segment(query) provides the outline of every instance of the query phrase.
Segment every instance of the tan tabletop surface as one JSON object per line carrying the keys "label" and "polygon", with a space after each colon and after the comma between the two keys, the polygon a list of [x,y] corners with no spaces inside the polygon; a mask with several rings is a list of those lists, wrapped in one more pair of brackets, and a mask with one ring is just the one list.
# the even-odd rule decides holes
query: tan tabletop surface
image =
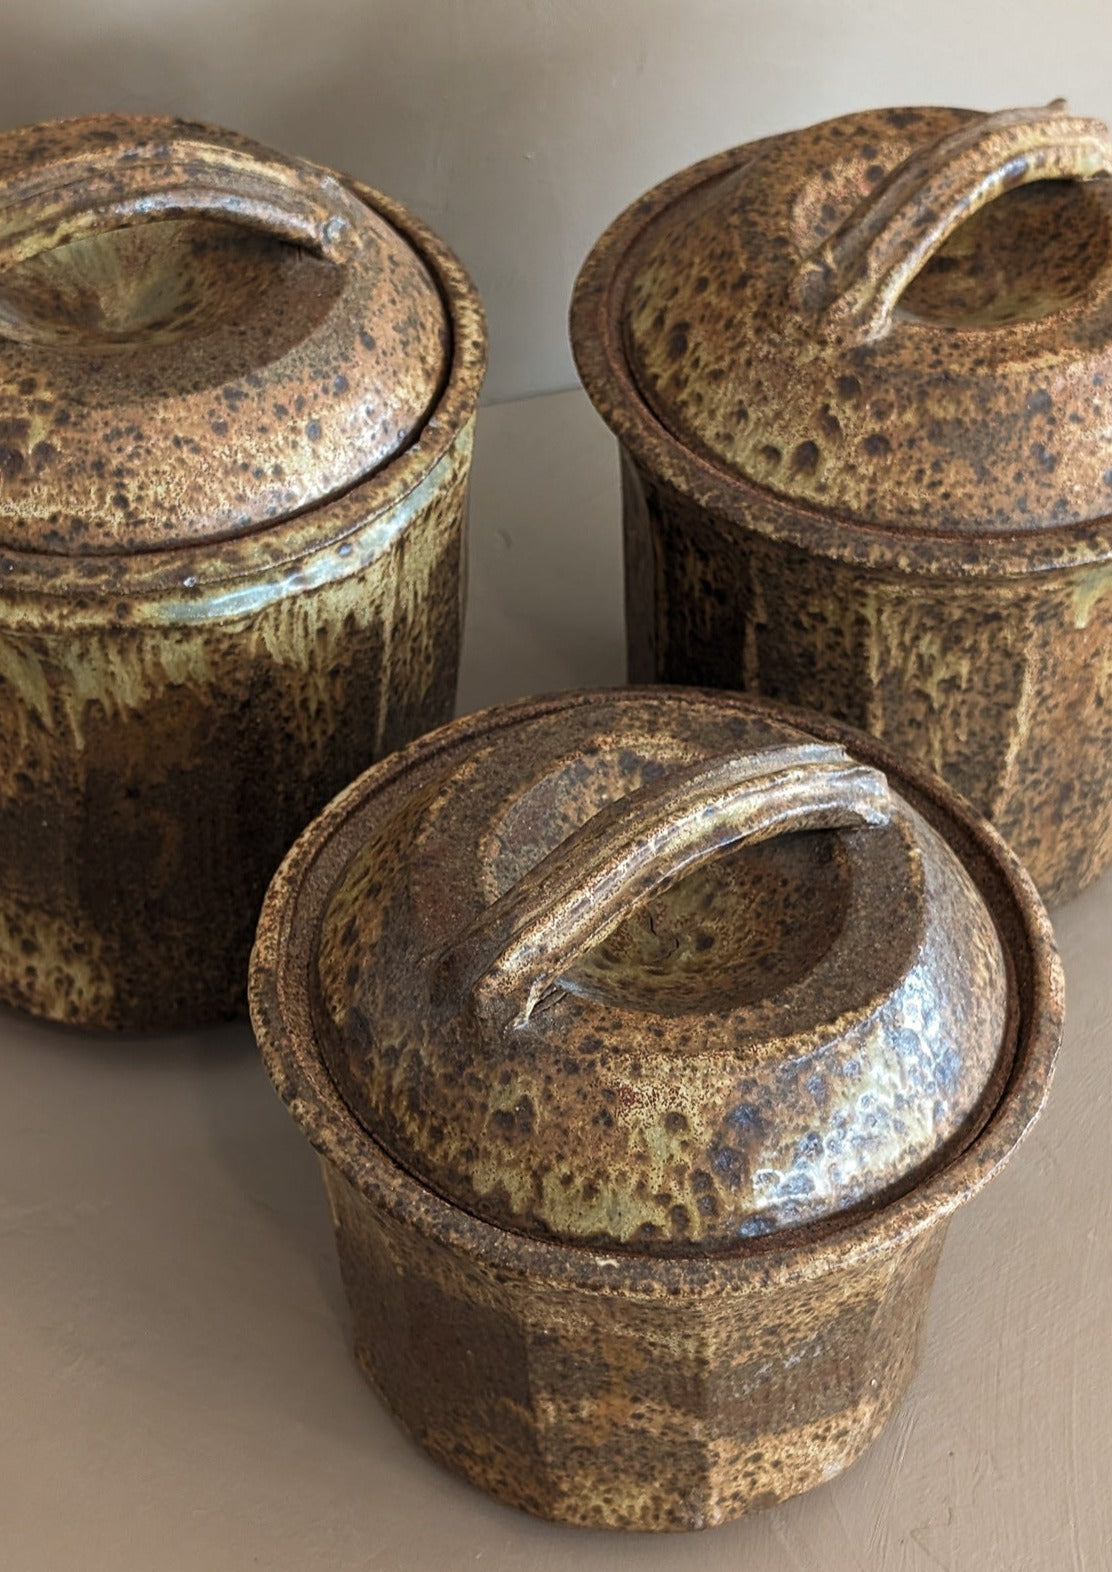
{"label": "tan tabletop surface", "polygon": [[[246,1025],[153,1040],[94,1040],[7,1015],[0,1018],[0,1561],[2,1572],[306,1572],[310,1569],[513,1572],[720,1572],[849,1572],[1071,1572],[1112,1568],[1112,877],[1056,915],[1068,986],[1068,1027],[1048,1113],[1008,1170],[953,1222],[932,1303],[923,1365],[904,1407],[872,1450],[842,1478],[775,1511],[696,1536],[622,1536],[556,1528],[500,1507],[430,1462],[405,1439],[356,1372],[316,1159],[269,1088]],[[622,679],[621,599],[615,451],[580,393],[491,407],[480,417],[474,497],[470,620],[461,709],[542,690]]]}

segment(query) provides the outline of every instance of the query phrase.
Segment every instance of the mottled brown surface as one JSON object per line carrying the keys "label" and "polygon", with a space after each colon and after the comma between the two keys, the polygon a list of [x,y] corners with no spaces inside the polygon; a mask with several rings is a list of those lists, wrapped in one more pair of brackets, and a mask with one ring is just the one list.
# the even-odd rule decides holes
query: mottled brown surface
{"label": "mottled brown surface", "polygon": [[[1091,434],[1107,418],[1103,379],[1112,369],[1112,143],[1099,123],[1031,111],[1004,127],[969,112],[924,109],[849,116],[779,138],[720,179],[694,183],[637,243],[624,305],[624,333],[634,377],[663,425],[723,465],[778,494],[869,523],[977,535],[1075,522],[1107,512],[1112,495],[1107,455]],[[1103,176],[1083,182],[1056,177],[1074,173]],[[985,185],[997,200],[983,207]]]}
{"label": "mottled brown surface", "polygon": [[759,1272],[738,1271],[698,1306],[646,1284],[634,1294],[549,1283],[512,1271],[512,1246],[501,1272],[480,1272],[450,1247],[390,1218],[376,1215],[343,1175],[326,1162],[324,1169],[354,1326],[356,1360],[407,1431],[432,1455],[504,1501],[534,1514],[584,1526],[663,1531],[705,1528],[774,1504],[837,1475],[869,1445],[898,1403],[917,1365],[922,1321],[946,1226],[884,1248],[853,1273],[837,1268],[814,1282],[759,1285]]}
{"label": "mottled brown surface", "polygon": [[[267,1065],[283,1098],[322,1155],[360,1363],[406,1427],[428,1450],[498,1497],[536,1513],[582,1524],[663,1529],[701,1527],[769,1504],[835,1475],[859,1454],[897,1403],[915,1366],[921,1318],[948,1216],[999,1168],[1042,1107],[1061,1024],[1061,983],[1045,912],[1004,844],[937,781],[901,766],[879,743],[818,718],[698,690],[635,690],[523,703],[460,721],[384,762],[339,797],[285,862],[266,899],[252,966],[251,1013]],[[502,1209],[506,1191],[462,1188],[441,1168],[415,1174],[416,1146],[399,1163],[365,1128],[378,1112],[366,1100],[378,1063],[400,1066],[431,1026],[452,1038],[469,1007],[440,1015],[419,997],[426,956],[411,924],[466,926],[475,895],[489,906],[521,879],[524,867],[614,796],[683,771],[702,748],[779,746],[801,733],[846,746],[854,757],[882,770],[922,824],[965,868],[945,900],[929,894],[925,920],[956,940],[982,900],[992,934],[954,966],[941,1042],[982,1084],[980,1108],[913,1170],[865,1203],[849,1181],[823,1217],[786,1193],[764,1232],[731,1222],[694,1240],[677,1223],[649,1240],[590,1227],[591,1196],[581,1193],[560,1219]],[[694,880],[722,877],[711,907],[717,916],[769,886],[759,867],[737,879],[744,858],[803,840],[814,850],[783,865],[785,910],[816,878],[842,886],[843,930],[764,993],[738,972],[705,948],[710,981],[688,1010],[659,979],[698,968],[679,948],[653,956],[648,937],[622,933],[681,896],[684,880],[657,894],[575,964],[533,1011],[550,1043],[546,1101],[471,1129],[471,1175],[501,1147],[520,1141],[519,1173],[542,1179],[555,1140],[570,1171],[598,1156],[604,1181],[623,1182],[614,1139],[634,1150],[654,1121],[682,1146],[678,1104],[734,1072],[781,1080],[765,1122],[810,1121],[799,1177],[820,1173],[822,1153],[850,1169],[885,1143],[883,1110],[846,1146],[834,1060],[815,1054],[810,1089],[796,1077],[820,1040],[853,1030],[865,998],[892,988],[904,942],[924,956],[932,943],[900,910],[869,894],[889,830],[878,826],[808,831],[712,859]],[[467,1101],[528,1071],[531,1047],[519,1022],[489,1049],[473,1039],[426,1075],[411,1075],[413,1127],[431,1151]],[[472,777],[481,798],[484,760],[502,811],[453,853],[460,875],[435,880],[437,812]],[[417,1016],[405,1033],[375,1015],[374,964],[391,965],[389,934],[404,922]],[[994,998],[992,949],[1006,956],[1006,1035],[977,1067],[977,1014]],[[375,837],[410,845],[408,892],[399,908],[383,882],[397,872]],[[916,1002],[904,991],[893,1041],[911,1068]],[[832,1020],[820,980],[831,957],[841,974],[845,1014]],[[853,959],[836,954],[863,901],[877,948],[856,936]],[[348,1021],[348,1065],[336,1027],[345,999],[369,1003],[363,1022]],[[539,760],[515,793],[507,758],[527,758],[544,735]],[[918,1083],[900,1113],[946,1098],[941,1084]],[[442,790],[453,759],[463,762],[463,779]],[[734,1121],[740,1144],[762,1133]]]}
{"label": "mottled brown surface", "polygon": [[601,239],[581,272],[571,318],[577,360],[589,394],[623,443],[630,669],[635,679],[719,683],[815,706],[873,730],[953,781],[1016,842],[1048,899],[1066,899],[1112,858],[1112,783],[1106,710],[1105,565],[1112,557],[1112,473],[1104,453],[1105,381],[1112,372],[1112,183],[1106,173],[1112,154],[1104,128],[1050,111],[988,121],[965,110],[872,111],[730,151],[673,177],[629,209]]}
{"label": "mottled brown surface", "polygon": [[[365,439],[363,478],[329,502],[224,541],[186,535],[169,549],[135,550],[127,532],[57,544],[22,509],[20,488],[0,486],[13,520],[0,555],[0,999],[82,1025],[140,1028],[196,1023],[240,1008],[252,930],[265,883],[296,834],[339,788],[373,760],[448,717],[453,707],[461,621],[461,567],[473,417],[485,362],[485,333],[474,288],[450,253],[402,209],[368,188],[347,184],[342,203],[362,210],[435,291],[430,342],[449,348],[446,378],[415,429],[395,432],[397,452],[381,467],[380,430],[358,405],[353,429]],[[147,351],[158,360],[162,329],[146,323],[125,353],[114,352],[109,380],[150,403],[151,475],[179,502],[170,471],[181,453],[157,419],[175,404],[165,359],[153,384],[144,380]],[[67,250],[111,239],[115,259],[145,256],[157,273],[202,221],[173,217],[135,229],[70,241]],[[259,246],[248,231],[206,221],[200,227],[216,257],[244,260],[250,287],[259,285]],[[190,476],[215,477],[226,501],[236,484],[199,431],[185,466]],[[0,348],[35,359],[41,375],[21,396],[33,414],[52,352],[35,339],[6,339],[0,323]],[[218,314],[198,336],[205,358],[237,335]],[[279,269],[331,267],[282,241]],[[412,319],[381,365],[384,374],[404,363],[405,333],[424,332]],[[253,487],[250,440],[235,464],[249,495]],[[405,388],[387,385],[374,408],[387,415]],[[410,392],[426,386],[427,367],[417,353]],[[250,202],[224,215],[257,224]],[[325,197],[341,182],[318,170]],[[190,206],[188,179],[174,199]],[[44,128],[46,151],[62,131]],[[248,326],[235,353],[254,343]],[[300,238],[296,211],[288,240]],[[83,337],[74,364],[88,358]]]}

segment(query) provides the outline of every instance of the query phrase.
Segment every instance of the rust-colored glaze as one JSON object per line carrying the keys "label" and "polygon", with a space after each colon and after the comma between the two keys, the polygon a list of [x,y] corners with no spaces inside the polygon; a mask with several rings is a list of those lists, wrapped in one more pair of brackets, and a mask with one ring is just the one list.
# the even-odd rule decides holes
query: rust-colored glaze
{"label": "rust-colored glaze", "polygon": [[276,1087],[322,1156],[360,1364],[405,1426],[427,1450],[500,1498],[541,1515],[596,1527],[702,1528],[810,1488],[845,1468],[881,1429],[914,1371],[924,1307],[950,1213],[998,1170],[1041,1109],[1061,1029],[1061,981],[1046,914],[1012,853],[939,782],[897,762],[881,744],[822,718],[696,689],[573,695],[509,706],[452,724],[367,772],[304,834],[277,874],[264,906],[252,967],[251,1017]]}
{"label": "rust-colored glaze", "polygon": [[[95,117],[0,137],[0,402],[12,456],[0,466],[0,998],[49,1017],[95,1026],[145,1028],[210,1020],[240,1009],[253,925],[267,881],[292,838],[338,789],[372,761],[451,715],[458,662],[466,485],[486,339],[475,289],[450,253],[405,211],[377,192],[208,128],[143,118]],[[71,162],[83,172],[78,202],[62,176]],[[51,430],[50,455],[35,457],[40,427]]]}
{"label": "rust-colored glaze", "polygon": [[727,152],[681,173],[636,202],[601,238],[580,274],[572,310],[572,342],[587,391],[622,443],[630,676],[724,685],[816,707],[876,733],[958,785],[1018,849],[1047,898],[1066,899],[1112,859],[1111,643],[1112,479],[1103,439],[1112,366],[1112,147],[1105,127],[1052,107],[987,116],[947,109],[897,109],[851,116]]}

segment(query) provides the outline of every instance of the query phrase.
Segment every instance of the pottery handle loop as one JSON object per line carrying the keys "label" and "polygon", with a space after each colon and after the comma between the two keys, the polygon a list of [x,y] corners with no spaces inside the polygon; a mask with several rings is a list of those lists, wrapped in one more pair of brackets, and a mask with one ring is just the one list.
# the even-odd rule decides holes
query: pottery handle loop
{"label": "pottery handle loop", "polygon": [[0,270],[85,235],[171,218],[206,218],[251,228],[309,250],[328,261],[345,264],[360,247],[360,203],[333,175],[308,163],[271,157],[206,138],[191,127],[176,133],[172,127],[129,145],[113,143],[0,178]]}
{"label": "pottery handle loop", "polygon": [[857,345],[877,340],[888,331],[900,295],[924,265],[966,219],[1007,190],[1036,180],[1083,179],[1112,171],[1112,140],[1103,121],[1069,116],[1061,99],[1044,107],[1010,110],[979,117],[919,150],[890,172],[823,245],[803,262],[795,278],[795,298],[823,338]]}
{"label": "pottery handle loop", "polygon": [[581,955],[604,940],[643,900],[660,893],[720,852],[796,831],[883,825],[889,821],[891,801],[885,776],[857,763],[838,746],[803,744],[773,748],[753,756],[722,756],[674,771],[604,808],[574,832],[472,923],[440,959],[440,997],[459,1002],[469,999],[487,1028],[498,1034],[527,1021],[542,997]]}

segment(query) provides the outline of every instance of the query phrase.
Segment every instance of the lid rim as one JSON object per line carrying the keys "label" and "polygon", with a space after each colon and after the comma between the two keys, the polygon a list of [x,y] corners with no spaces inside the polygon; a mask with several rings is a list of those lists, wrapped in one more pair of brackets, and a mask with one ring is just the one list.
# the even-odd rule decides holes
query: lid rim
{"label": "lid rim", "polygon": [[372,769],[341,794],[297,842],[267,892],[252,960],[249,1002],[260,1047],[274,1085],[315,1147],[374,1205],[474,1259],[587,1289],[622,1288],[647,1278],[693,1292],[726,1282],[736,1290],[747,1275],[798,1280],[906,1241],[940,1221],[991,1179],[1029,1129],[1045,1102],[1061,1027],[1063,982],[1048,918],[1026,874],[998,835],[942,783],[905,763],[872,738],[808,713],[699,689],[627,689],[633,697],[665,694],[775,717],[832,741],[849,741],[855,754],[889,772],[941,834],[956,830],[977,865],[969,870],[992,915],[1012,978],[1011,1007],[1019,1012],[1013,1060],[994,1099],[962,1148],[893,1199],[705,1255],[649,1254],[621,1246],[558,1243],[498,1226],[447,1200],[390,1158],[342,1098],[314,1040],[306,986],[299,1001],[294,969],[309,952],[316,922],[295,911],[310,881],[332,875],[316,901],[318,922],[332,886],[348,863],[338,852],[344,826],[365,799],[368,780],[380,791],[448,748],[540,715],[613,697],[604,690],[525,701],[453,723]]}
{"label": "lid rim", "polygon": [[780,136],[776,135],[718,152],[661,181],[619,214],[598,238],[584,260],[574,284],[568,317],[573,356],[582,384],[598,413],[635,462],[700,507],[711,509],[740,529],[836,561],[880,571],[955,579],[1027,577],[1032,573],[1093,566],[1112,557],[1112,513],[1088,520],[1009,533],[925,529],[915,524],[870,524],[846,514],[782,496],[710,455],[691,437],[682,440],[663,421],[641,389],[625,345],[624,306],[638,252],[675,206],[698,190],[743,169]]}

